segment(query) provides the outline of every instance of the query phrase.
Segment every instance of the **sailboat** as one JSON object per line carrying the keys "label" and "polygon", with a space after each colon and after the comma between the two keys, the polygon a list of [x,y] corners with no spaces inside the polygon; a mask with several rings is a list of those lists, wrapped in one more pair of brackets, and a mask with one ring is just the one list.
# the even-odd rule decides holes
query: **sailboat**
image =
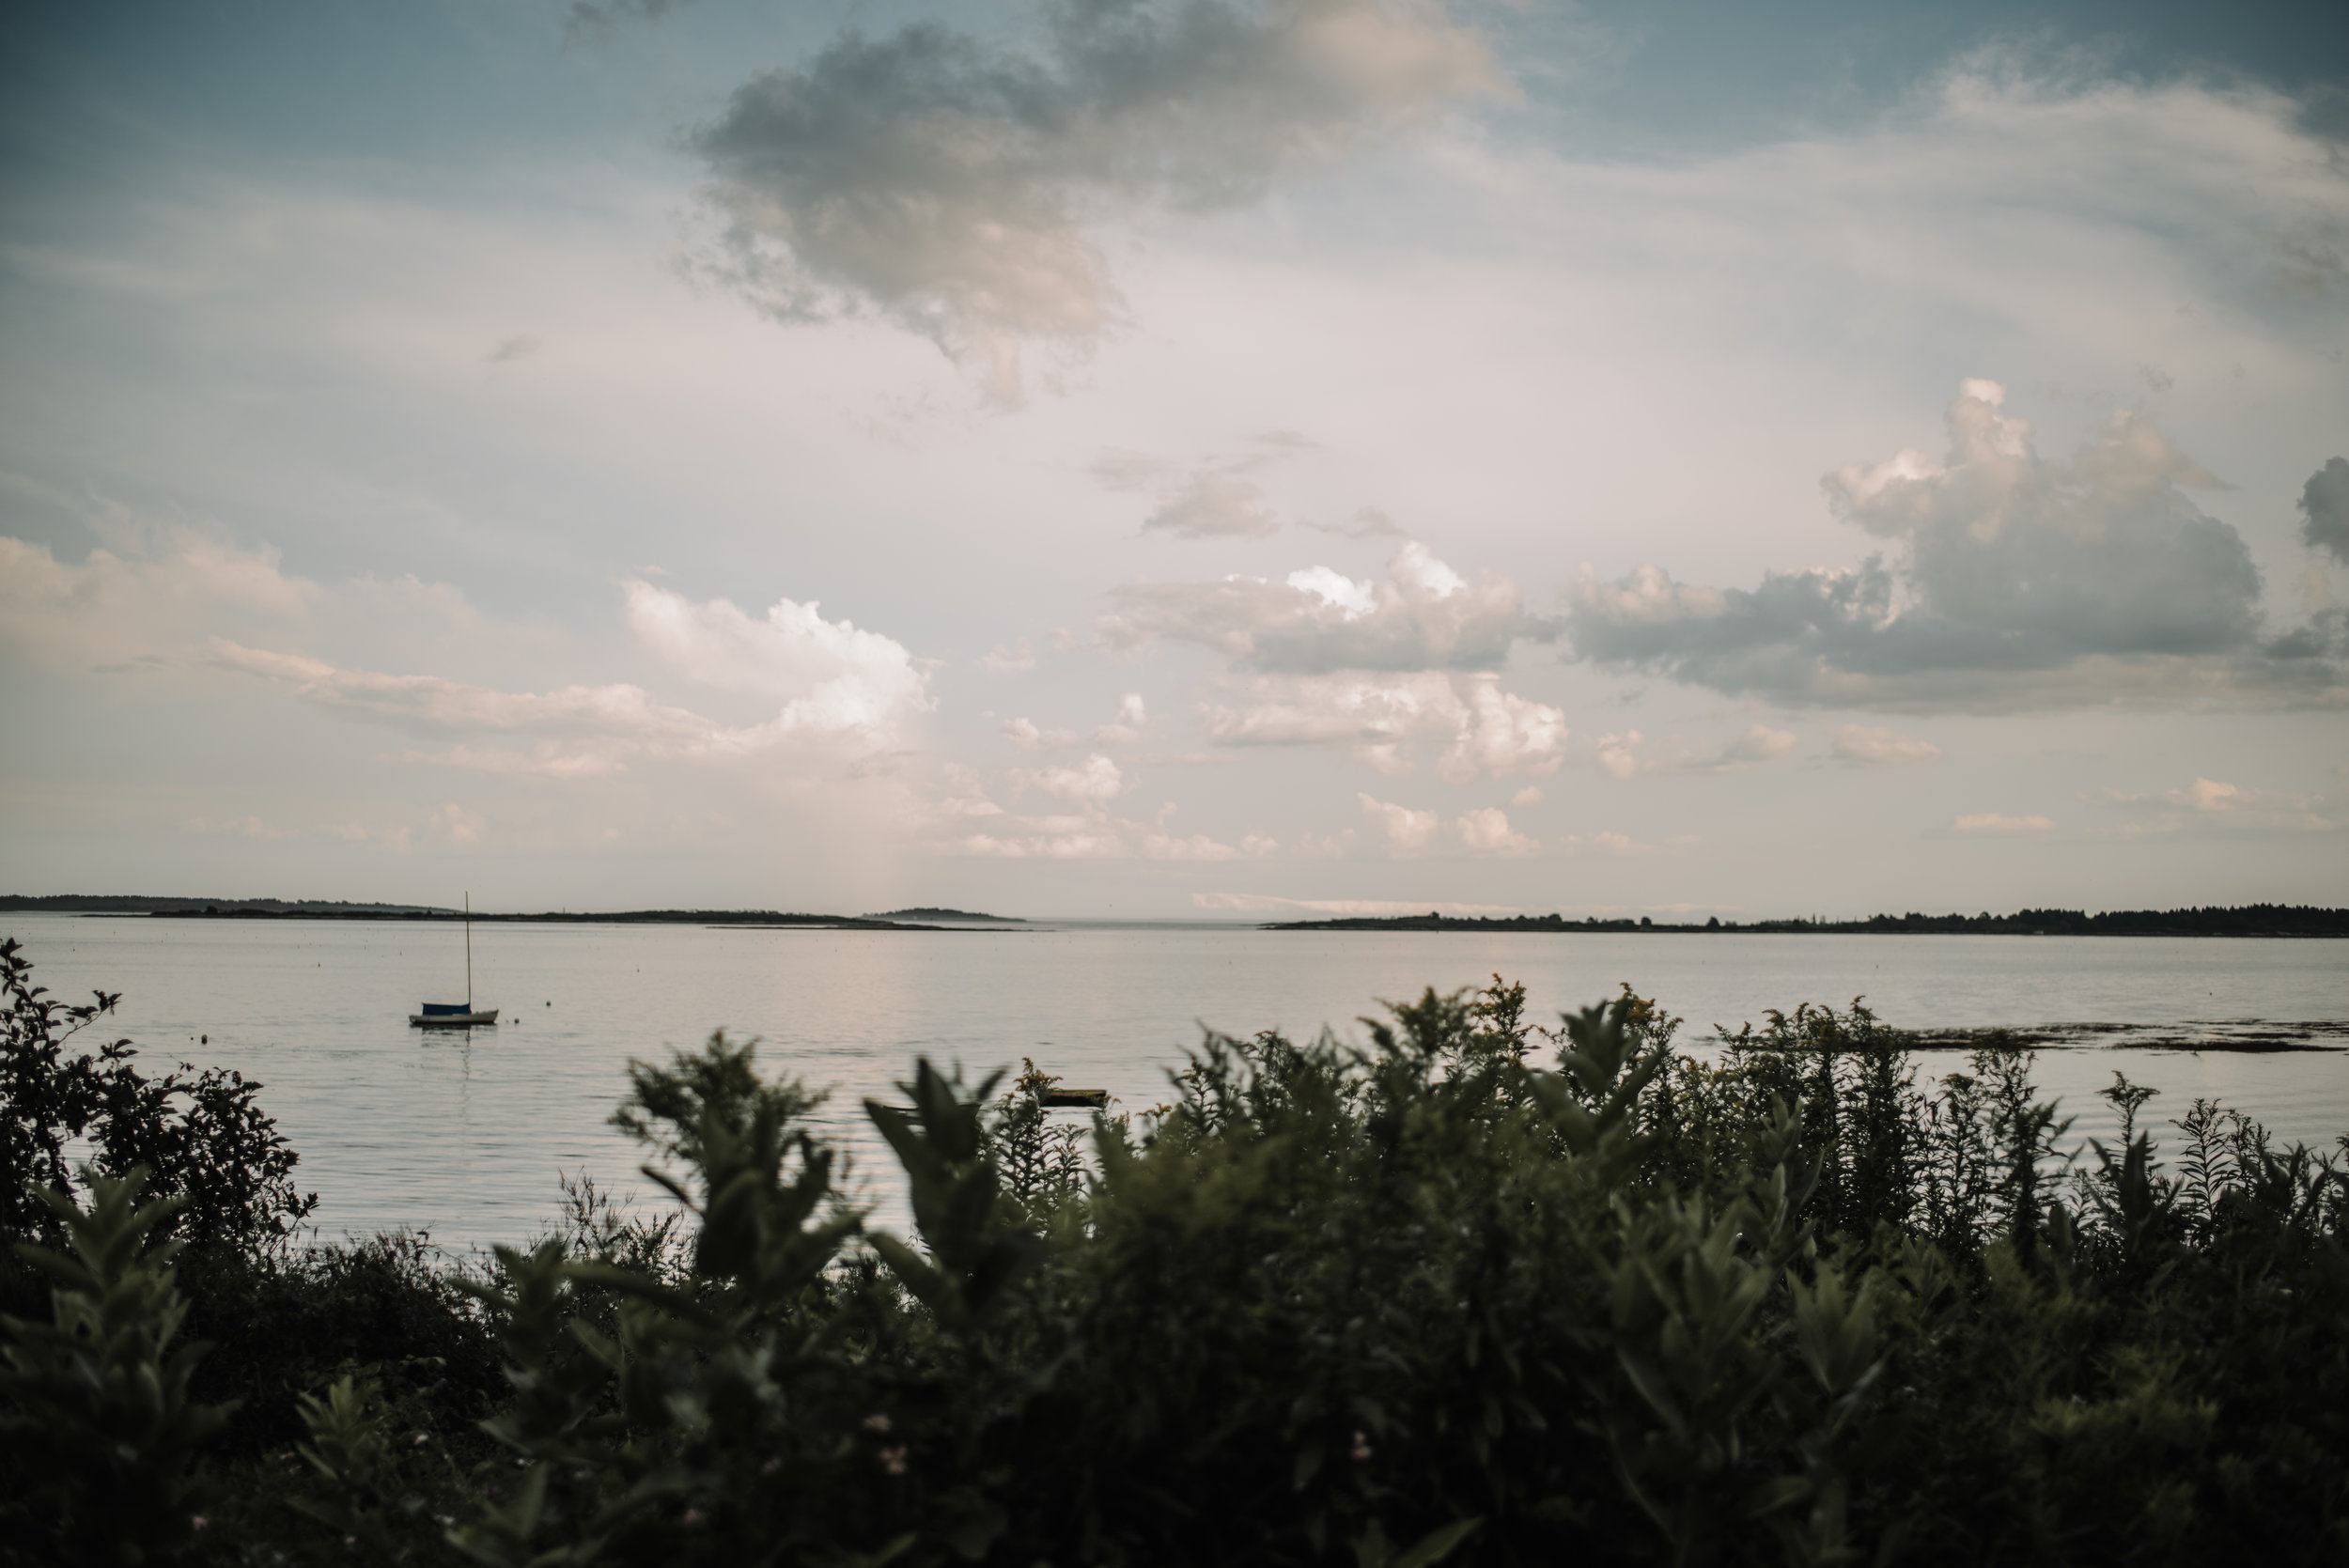
{"label": "sailboat", "polygon": [[411,1016],[410,1024],[416,1027],[467,1027],[496,1024],[498,1009],[475,1011],[473,1001],[472,966],[470,933],[470,894],[466,893],[464,924],[467,976],[467,1001],[463,1004],[421,1002],[419,1012]]}

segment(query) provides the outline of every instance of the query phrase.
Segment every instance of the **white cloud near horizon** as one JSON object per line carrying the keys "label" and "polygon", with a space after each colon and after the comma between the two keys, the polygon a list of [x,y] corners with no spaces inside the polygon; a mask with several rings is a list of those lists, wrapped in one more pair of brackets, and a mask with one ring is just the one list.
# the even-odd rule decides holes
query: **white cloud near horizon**
{"label": "white cloud near horizon", "polygon": [[2185,786],[2149,792],[2101,791],[2091,797],[2093,803],[2136,810],[2139,815],[2114,830],[2123,835],[2211,833],[2232,836],[2277,833],[2330,833],[2349,829],[2349,816],[2324,796],[2254,788],[2200,776]]}
{"label": "white cloud near horizon", "polygon": [[59,561],[46,545],[0,534],[0,634],[23,657],[49,662],[111,660],[155,655],[200,634],[224,614],[259,615],[272,625],[308,626],[327,598],[319,584],[284,574],[277,550],[245,548],[184,526],[163,531],[126,549],[93,548],[80,564]]}
{"label": "white cloud near horizon", "polygon": [[1455,824],[1464,844],[1472,851],[1482,854],[1508,856],[1525,856],[1537,853],[1540,846],[1536,840],[1513,830],[1505,812],[1493,806],[1472,810],[1463,815]]}
{"label": "white cloud near horizon", "polygon": [[1384,579],[1357,581],[1319,564],[1292,571],[1281,582],[1236,574],[1207,582],[1128,584],[1112,593],[1119,609],[1100,621],[1101,639],[1112,651],[1129,651],[1160,640],[1212,648],[1240,668],[1266,673],[1320,675],[1345,670],[1412,671],[1497,669],[1519,640],[1548,640],[1557,630],[1547,619],[1527,613],[1515,582],[1488,571],[1470,582],[1414,540],[1392,556]]}
{"label": "white cloud near horizon", "polygon": [[1012,776],[1019,789],[1033,789],[1068,804],[1080,806],[1102,806],[1128,791],[1132,785],[1113,759],[1096,753],[1076,766],[1016,771]]}
{"label": "white cloud near horizon", "polygon": [[1210,743],[1220,748],[1320,746],[1339,748],[1386,776],[1413,770],[1422,753],[1433,754],[1436,773],[1449,784],[1517,773],[1539,777],[1555,773],[1563,761],[1568,727],[1560,709],[1506,692],[1493,674],[1457,677],[1439,672],[1396,676],[1352,675],[1261,678],[1231,693],[1231,702],[1206,705],[1202,713]]}
{"label": "white cloud near horizon", "polygon": [[1337,918],[1384,918],[1430,913],[1468,917],[1514,915],[1522,912],[1518,907],[1431,900],[1413,902],[1369,899],[1306,899],[1246,893],[1216,892],[1191,893],[1192,906],[1201,909],[1251,913],[1296,913],[1317,914]]}
{"label": "white cloud near horizon", "polygon": [[540,737],[526,750],[459,746],[440,753],[403,753],[402,760],[557,777],[589,777],[623,770],[631,756],[735,757],[775,743],[782,736],[775,726],[728,727],[691,711],[659,704],[634,685],[572,686],[540,692],[502,691],[429,675],[408,675],[346,669],[305,656],[249,647],[215,637],[202,656],[212,666],[286,684],[298,699],[316,706],[392,724],[412,733],[435,737],[456,734]]}
{"label": "white cloud near horizon", "polygon": [[1441,826],[1441,817],[1434,811],[1410,808],[1397,803],[1383,801],[1363,791],[1356,797],[1362,815],[1377,829],[1390,851],[1399,855],[1415,855],[1427,849]]}
{"label": "white cloud near horizon", "polygon": [[2057,824],[2047,816],[2037,815],[2010,815],[1991,812],[1960,815],[1952,824],[1952,831],[1961,834],[1991,836],[2028,836],[2052,831]]}
{"label": "white cloud near horizon", "polygon": [[1659,841],[1643,841],[1619,831],[1605,831],[1588,835],[1569,835],[1561,841],[1561,848],[1570,857],[1587,852],[1613,856],[1635,857],[1667,853],[1682,853],[1694,848],[1702,842],[1699,836],[1691,834],[1672,835]]}
{"label": "white cloud near horizon", "polygon": [[1926,740],[1903,736],[1888,727],[1846,724],[1840,728],[1829,753],[1835,760],[1863,766],[1894,766],[1936,760],[1943,756],[1940,748]]}
{"label": "white cloud near horizon", "polygon": [[639,640],[682,674],[705,685],[784,701],[777,722],[784,732],[859,735],[877,744],[895,739],[912,716],[934,708],[927,675],[903,645],[883,635],[823,618],[817,603],[780,599],[759,618],[749,616],[725,598],[698,602],[637,579],[624,584],[626,623]]}
{"label": "white cloud near horizon", "polygon": [[1697,748],[1679,736],[1648,737],[1637,730],[1601,736],[1592,742],[1592,755],[1599,770],[1610,778],[1625,780],[1642,775],[1707,774],[1737,771],[1787,755],[1799,744],[1795,734],[1756,722],[1741,733],[1709,749]]}
{"label": "white cloud near horizon", "polygon": [[655,699],[634,683],[575,684],[537,691],[515,691],[428,675],[405,675],[347,668],[309,655],[253,647],[216,634],[204,642],[198,662],[290,686],[296,699],[320,708],[385,722],[420,737],[505,737],[505,746],[461,740],[439,752],[404,751],[395,760],[494,772],[581,779],[620,772],[639,759],[730,760],[784,749],[840,760],[898,744],[915,720],[934,706],[926,672],[894,640],[820,616],[816,606],[784,599],[755,620],[723,598],[699,602],[635,580],[625,585],[624,621],[642,644],[689,679],[779,703],[773,719],[734,725]]}

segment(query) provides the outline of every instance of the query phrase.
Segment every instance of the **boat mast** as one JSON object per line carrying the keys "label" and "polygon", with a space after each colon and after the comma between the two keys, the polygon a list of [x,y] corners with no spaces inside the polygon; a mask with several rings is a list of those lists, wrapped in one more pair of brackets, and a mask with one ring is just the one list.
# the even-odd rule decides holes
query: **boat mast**
{"label": "boat mast", "polygon": [[464,920],[468,986],[467,995],[467,1011],[469,1016],[473,1010],[473,992],[470,936],[470,897],[468,890],[464,896],[465,916]]}

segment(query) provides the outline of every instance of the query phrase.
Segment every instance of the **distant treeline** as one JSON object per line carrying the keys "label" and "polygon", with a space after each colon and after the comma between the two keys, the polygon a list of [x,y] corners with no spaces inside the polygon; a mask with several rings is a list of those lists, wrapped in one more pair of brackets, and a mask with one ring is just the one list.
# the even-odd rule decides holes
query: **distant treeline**
{"label": "distant treeline", "polygon": [[2213,907],[2161,910],[2115,910],[2090,914],[2078,909],[2023,909],[2011,914],[1878,914],[1861,922],[1798,918],[1741,923],[1712,918],[1703,923],[1655,923],[1651,919],[1574,920],[1558,915],[1466,918],[1437,913],[1386,918],[1355,918],[1268,924],[1268,930],[1410,930],[1703,933],[1724,931],[1806,934],[1958,934],[2106,936],[2283,937],[2349,937],[2349,909],[2263,904],[2230,908]]}
{"label": "distant treeline", "polygon": [[[0,895],[0,912],[21,910],[93,914],[113,913],[187,918],[259,919],[323,919],[426,922],[453,922],[468,918],[462,910],[431,907],[267,899],[218,899],[68,894],[40,896]],[[671,924],[875,929],[936,929],[901,921],[817,913],[755,910],[657,909],[605,912],[471,913],[474,923]]]}
{"label": "distant treeline", "polygon": [[34,895],[0,894],[0,911],[26,910],[69,913],[297,915],[312,918],[409,918],[462,915],[460,910],[412,905],[265,898],[240,899],[136,895],[97,895],[76,894]]}

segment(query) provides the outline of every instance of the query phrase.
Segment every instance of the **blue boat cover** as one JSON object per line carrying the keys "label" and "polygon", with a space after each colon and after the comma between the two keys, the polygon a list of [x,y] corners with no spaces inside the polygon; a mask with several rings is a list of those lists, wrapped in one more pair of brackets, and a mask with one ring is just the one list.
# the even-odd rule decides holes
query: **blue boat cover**
{"label": "blue boat cover", "polygon": [[420,1004],[422,1016],[442,1016],[463,1015],[470,1013],[472,1009],[469,1004],[440,1004],[426,1002]]}

